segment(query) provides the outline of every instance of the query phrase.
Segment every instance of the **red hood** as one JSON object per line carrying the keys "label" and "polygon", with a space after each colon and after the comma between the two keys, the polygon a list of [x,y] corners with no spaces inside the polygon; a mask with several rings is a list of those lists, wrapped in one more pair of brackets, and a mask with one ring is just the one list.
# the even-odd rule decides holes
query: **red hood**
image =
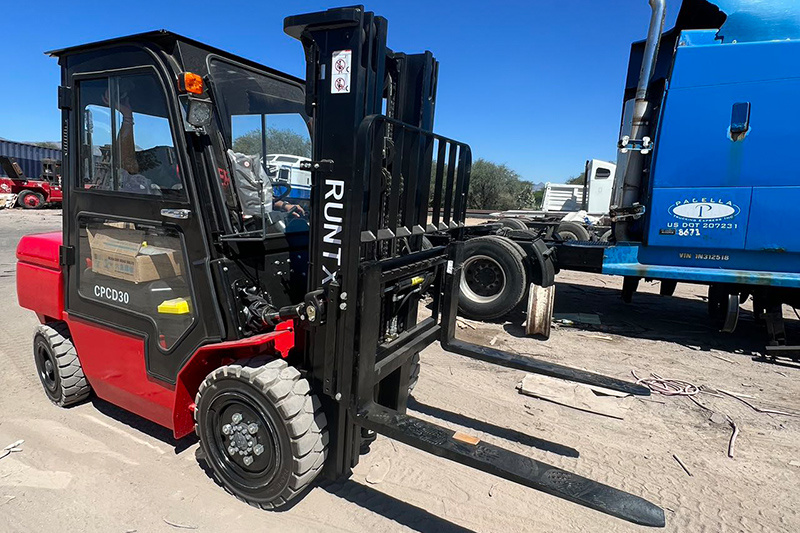
{"label": "red hood", "polygon": [[35,264],[56,270],[60,270],[59,261],[59,248],[62,244],[62,232],[51,232],[24,236],[19,242],[16,253],[18,261]]}

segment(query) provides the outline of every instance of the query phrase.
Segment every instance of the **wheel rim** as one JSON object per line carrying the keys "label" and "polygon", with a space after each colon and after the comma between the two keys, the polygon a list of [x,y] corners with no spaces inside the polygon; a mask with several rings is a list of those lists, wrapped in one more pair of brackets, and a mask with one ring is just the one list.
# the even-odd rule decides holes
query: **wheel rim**
{"label": "wheel rim", "polygon": [[213,460],[231,481],[247,489],[257,489],[269,484],[278,472],[281,459],[281,452],[274,422],[270,414],[245,391],[227,391],[214,398],[209,408],[206,430],[209,436],[210,449]]}
{"label": "wheel rim", "polygon": [[31,194],[27,195],[26,195],[23,201],[27,206],[32,207],[38,207],[40,204],[39,199],[36,195]]}
{"label": "wheel rim", "polygon": [[474,255],[463,262],[463,272],[460,284],[460,290],[468,299],[481,303],[490,303],[496,300],[502,293],[506,284],[502,266],[494,259],[485,255]]}
{"label": "wheel rim", "polygon": [[54,394],[58,387],[57,364],[50,352],[42,342],[38,342],[35,349],[36,365],[39,372],[39,376],[42,383],[46,390]]}

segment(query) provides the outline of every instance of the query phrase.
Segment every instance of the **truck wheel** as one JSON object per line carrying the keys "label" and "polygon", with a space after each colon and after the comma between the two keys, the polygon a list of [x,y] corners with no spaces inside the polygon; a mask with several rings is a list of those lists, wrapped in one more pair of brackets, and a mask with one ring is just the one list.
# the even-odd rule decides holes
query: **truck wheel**
{"label": "truck wheel", "polygon": [[556,231],[560,238],[566,241],[570,240],[583,241],[589,241],[590,237],[588,232],[584,227],[577,223],[573,222],[560,222]]}
{"label": "truck wheel", "polygon": [[523,220],[515,218],[500,218],[498,221],[502,226],[510,229],[521,230],[527,230],[528,228],[527,224]]}
{"label": "truck wheel", "polygon": [[59,321],[37,326],[34,336],[33,347],[36,369],[47,396],[55,404],[62,407],[70,406],[87,398],[91,392],[91,388],[84,374],[76,351],[71,341],[66,323]]}
{"label": "truck wheel", "polygon": [[409,379],[408,391],[410,395],[418,382],[421,368],[419,352],[418,352],[413,355],[412,360],[412,364]]}
{"label": "truck wheel", "polygon": [[325,417],[318,399],[310,390],[309,382],[300,375],[299,371],[282,360],[270,360],[261,357],[218,368],[206,377],[197,394],[195,414],[196,430],[203,450],[218,482],[239,499],[253,506],[268,509],[280,508],[311,484],[320,472],[326,459],[328,438]]}
{"label": "truck wheel", "polygon": [[40,208],[44,205],[45,201],[43,195],[39,193],[32,191],[22,191],[18,197],[18,205],[26,209],[36,209]]}
{"label": "truck wheel", "polygon": [[460,284],[459,310],[463,316],[481,320],[495,319],[511,311],[523,298],[527,285],[527,276],[524,260],[525,254],[522,248],[512,240],[499,236],[484,236],[468,240],[464,246],[464,259]]}

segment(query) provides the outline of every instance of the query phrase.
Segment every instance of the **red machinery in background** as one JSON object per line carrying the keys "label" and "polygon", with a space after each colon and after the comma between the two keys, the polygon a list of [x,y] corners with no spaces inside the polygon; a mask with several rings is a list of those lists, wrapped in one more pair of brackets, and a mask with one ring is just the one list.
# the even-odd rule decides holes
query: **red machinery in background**
{"label": "red machinery in background", "polygon": [[16,204],[27,209],[37,209],[49,204],[56,203],[60,205],[62,201],[61,170],[61,162],[54,159],[42,159],[42,174],[36,179],[26,177],[21,167],[14,158],[0,155],[0,165],[8,177],[0,177],[0,193],[17,194]]}

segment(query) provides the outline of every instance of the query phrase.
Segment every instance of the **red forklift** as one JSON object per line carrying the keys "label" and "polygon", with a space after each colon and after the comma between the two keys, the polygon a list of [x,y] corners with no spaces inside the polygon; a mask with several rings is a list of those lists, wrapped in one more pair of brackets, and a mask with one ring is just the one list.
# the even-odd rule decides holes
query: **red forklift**
{"label": "red forklift", "polygon": [[[419,352],[437,340],[449,352],[493,364],[642,395],[650,392],[640,385],[464,342],[454,338],[471,159],[470,146],[432,133],[438,64],[430,52],[406,55],[387,48],[387,21],[358,6],[288,17],[283,30],[303,44],[307,65],[305,81],[164,30],[53,51],[62,67],[58,101],[62,114],[65,180],[63,232],[23,237],[17,250],[19,304],[36,312],[41,323],[34,334],[34,359],[45,393],[57,406],[73,405],[92,394],[172,430],[177,439],[195,432],[216,480],[238,498],[263,509],[281,508],[319,478],[346,478],[376,434],[637,524],[664,527],[664,510],[641,498],[406,414],[407,400],[419,374]],[[312,139],[312,159],[301,164],[312,176],[311,202],[306,210],[275,194],[264,155],[278,152],[267,132],[276,128]]]}
{"label": "red forklift", "polygon": [[38,209],[50,204],[60,204],[62,200],[61,171],[61,162],[54,159],[42,159],[42,174],[36,179],[26,177],[20,165],[14,158],[6,156],[0,156],[0,165],[7,177],[0,176],[0,193],[13,194],[17,195],[16,203],[20,206],[27,209]]}

